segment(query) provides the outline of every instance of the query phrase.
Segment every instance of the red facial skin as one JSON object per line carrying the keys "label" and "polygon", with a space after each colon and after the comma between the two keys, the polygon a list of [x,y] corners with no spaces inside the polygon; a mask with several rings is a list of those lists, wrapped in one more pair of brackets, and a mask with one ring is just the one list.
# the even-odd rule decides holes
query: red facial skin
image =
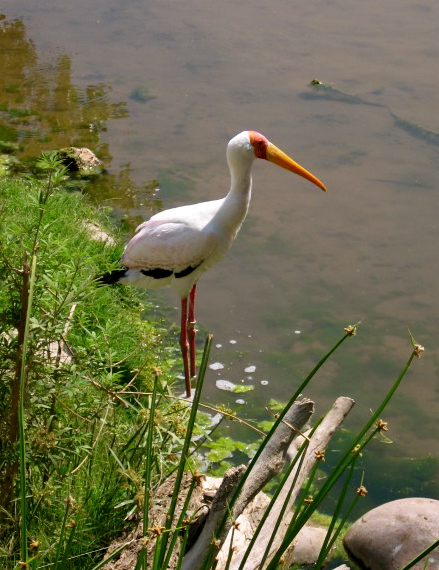
{"label": "red facial skin", "polygon": [[267,149],[269,142],[267,138],[263,135],[256,131],[250,130],[249,135],[250,141],[253,146],[256,158],[267,159]]}

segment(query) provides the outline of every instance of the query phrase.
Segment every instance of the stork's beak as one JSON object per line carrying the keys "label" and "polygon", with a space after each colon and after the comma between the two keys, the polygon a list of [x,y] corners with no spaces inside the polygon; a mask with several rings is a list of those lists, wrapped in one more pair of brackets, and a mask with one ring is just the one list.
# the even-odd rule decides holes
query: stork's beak
{"label": "stork's beak", "polygon": [[326,187],[320,180],[291,158],[273,144],[269,142],[266,152],[266,159],[285,169],[293,172],[312,182],[326,192]]}

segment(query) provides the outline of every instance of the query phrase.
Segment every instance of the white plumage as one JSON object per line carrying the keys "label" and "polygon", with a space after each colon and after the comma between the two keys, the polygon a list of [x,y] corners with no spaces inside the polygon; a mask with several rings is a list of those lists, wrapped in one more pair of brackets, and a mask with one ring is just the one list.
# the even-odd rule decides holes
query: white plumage
{"label": "white plumage", "polygon": [[247,213],[251,195],[251,168],[255,158],[264,158],[309,180],[324,190],[325,186],[315,177],[256,131],[245,131],[232,138],[227,147],[227,157],[231,178],[230,190],[225,198],[166,210],[155,215],[138,227],[134,236],[126,246],[121,259],[124,269],[114,271],[103,276],[100,280],[105,283],[120,281],[147,288],[172,287],[182,299],[182,316],[180,342],[184,363],[187,397],[191,392],[190,380],[195,374],[195,328],[194,309],[196,284],[201,274],[218,261],[227,252]]}

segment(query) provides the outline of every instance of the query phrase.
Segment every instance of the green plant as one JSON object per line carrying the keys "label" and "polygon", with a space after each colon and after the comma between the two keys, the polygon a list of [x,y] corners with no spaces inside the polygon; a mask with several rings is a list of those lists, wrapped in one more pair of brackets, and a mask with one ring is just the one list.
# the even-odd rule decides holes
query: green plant
{"label": "green plant", "polygon": [[[420,355],[423,349],[411,337],[413,349],[407,362],[378,407],[362,430],[348,443],[339,460],[322,485],[315,484],[315,476],[318,470],[318,460],[314,465],[294,507],[294,514],[282,540],[274,553],[270,555],[270,545],[278,532],[290,497],[296,484],[306,456],[308,445],[320,423],[318,422],[300,447],[298,452],[282,477],[269,505],[256,529],[239,566],[239,570],[243,569],[248,558],[260,538],[259,534],[284,485],[288,480],[289,489],[260,562],[260,569],[266,564],[269,570],[274,570],[282,565],[282,556],[304,525],[308,522],[338,481],[344,477],[344,481],[328,526],[328,532],[315,568],[321,568],[336,541],[357,501],[367,492],[363,484],[363,474],[358,484],[356,493],[351,497],[351,490],[357,458],[374,436],[386,429],[386,423],[378,419],[402,380],[414,358]],[[143,536],[155,542],[148,565],[145,548],[139,553],[137,568],[158,570],[167,567],[172,555],[177,547],[178,560],[174,561],[173,568],[186,568],[183,553],[187,538],[189,520],[184,526],[182,516],[189,501],[197,475],[193,473],[193,479],[180,515],[176,516],[175,510],[176,498],[179,492],[183,470],[188,467],[189,443],[191,439],[192,422],[190,421],[174,487],[174,491],[164,525],[156,536],[152,528],[145,535],[146,521],[144,521]],[[197,561],[196,569],[209,570],[215,567],[214,559],[220,545],[224,539],[224,529],[233,528],[235,519],[234,506],[260,456],[298,396],[312,379],[317,371],[329,357],[344,341],[355,333],[355,327],[347,327],[346,333],[322,359],[304,381],[279,415],[270,432],[263,441],[232,496],[223,519],[217,527],[210,546],[204,554],[204,560]],[[200,390],[203,381],[207,356],[205,352],[199,378]],[[199,391],[192,407],[191,418],[195,417],[199,395]],[[226,567],[230,566],[232,559],[232,552],[230,549]],[[183,539],[176,541],[184,528]],[[289,478],[291,473],[295,473],[292,484]]]}
{"label": "green plant", "polygon": [[94,240],[89,226],[109,227],[109,221],[78,194],[70,194],[57,187],[63,183],[64,172],[53,154],[45,154],[39,164],[46,173],[46,182],[7,180],[1,185],[0,236],[0,278],[0,471],[1,503],[0,566],[12,569],[20,560],[36,566],[44,560],[62,567],[66,559],[83,554],[76,562],[69,561],[69,566],[83,568],[84,559],[92,564],[100,555],[96,548],[107,544],[123,525],[125,517],[133,516],[143,504],[144,487],[142,478],[149,395],[140,402],[137,393],[150,391],[159,376],[161,406],[155,417],[154,439],[154,469],[151,479],[154,488],[176,461],[172,457],[185,434],[186,407],[168,398],[168,387],[175,378],[166,376],[174,361],[172,353],[169,357],[161,341],[169,334],[141,318],[141,312],[148,309],[149,303],[126,288],[99,288],[92,278],[105,269],[106,259],[117,256],[121,249],[111,241]]}

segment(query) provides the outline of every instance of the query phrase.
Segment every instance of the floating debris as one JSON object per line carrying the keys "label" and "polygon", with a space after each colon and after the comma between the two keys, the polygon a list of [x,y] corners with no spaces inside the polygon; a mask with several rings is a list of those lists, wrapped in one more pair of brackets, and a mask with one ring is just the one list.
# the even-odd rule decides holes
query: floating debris
{"label": "floating debris", "polygon": [[216,382],[216,386],[218,389],[227,391],[234,392],[237,386],[233,383],[227,380],[217,380]]}
{"label": "floating debris", "polygon": [[249,366],[244,369],[245,374],[246,373],[251,373],[255,372],[256,368],[256,366],[252,365]]}
{"label": "floating debris", "polygon": [[308,85],[311,87],[311,91],[303,92],[298,95],[304,99],[323,99],[332,101],[336,101],[349,104],[353,104],[373,106],[383,107],[386,105],[367,101],[358,96],[347,93],[335,88],[331,84],[324,83],[317,79],[312,79]]}
{"label": "floating debris", "polygon": [[268,383],[268,380],[261,380],[260,384],[261,383],[262,386],[268,385],[269,381]]}
{"label": "floating debris", "polygon": [[213,370],[219,370],[224,369],[224,365],[223,364],[219,362],[216,362],[209,365],[209,368]]}
{"label": "floating debris", "polygon": [[222,348],[222,344],[218,343],[214,346],[217,348]]}
{"label": "floating debris", "polygon": [[237,341],[232,339],[232,340],[229,341],[230,344],[236,344],[237,342]]}
{"label": "floating debris", "polygon": [[234,390],[234,392],[243,393],[250,391],[254,389],[254,386],[252,385],[237,385]]}
{"label": "floating debris", "polygon": [[299,334],[301,334],[301,331],[299,330],[295,330],[294,333],[298,335]]}
{"label": "floating debris", "polygon": [[413,136],[435,146],[439,146],[439,132],[430,129],[402,118],[390,111],[389,111],[392,117],[395,121],[395,125],[408,133]]}
{"label": "floating debris", "polygon": [[237,403],[235,404],[244,405],[246,404],[246,401],[242,399],[237,399],[235,402]]}
{"label": "floating debris", "polygon": [[242,393],[250,391],[254,389],[254,385],[237,385],[227,380],[220,379],[222,380],[216,380],[216,387],[219,389],[232,392],[238,393]]}

